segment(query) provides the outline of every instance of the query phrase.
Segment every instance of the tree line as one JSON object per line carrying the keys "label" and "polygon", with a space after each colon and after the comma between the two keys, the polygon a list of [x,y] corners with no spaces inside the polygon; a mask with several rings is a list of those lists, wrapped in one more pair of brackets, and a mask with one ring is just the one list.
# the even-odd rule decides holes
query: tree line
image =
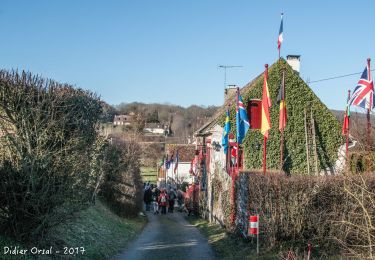
{"label": "tree line", "polygon": [[147,104],[139,102],[134,102],[132,103],[122,103],[114,107],[112,111],[115,114],[127,114],[134,113],[140,118],[144,120],[144,123],[159,123],[163,125],[169,125],[174,136],[177,137],[186,138],[190,136],[210,118],[214,115],[218,108],[217,106],[204,106],[192,105],[186,108],[177,105],[152,103],[153,104]]}

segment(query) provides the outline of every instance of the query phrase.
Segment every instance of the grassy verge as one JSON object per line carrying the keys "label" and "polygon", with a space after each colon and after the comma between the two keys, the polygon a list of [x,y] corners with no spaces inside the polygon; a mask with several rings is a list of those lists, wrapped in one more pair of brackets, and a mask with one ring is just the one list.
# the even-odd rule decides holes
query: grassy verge
{"label": "grassy verge", "polygon": [[[52,245],[53,249],[53,254],[43,258],[52,259],[60,258],[67,259],[72,257],[75,259],[105,259],[111,257],[124,250],[128,243],[136,237],[141,231],[147,221],[144,217],[140,217],[133,219],[122,218],[113,213],[104,203],[97,200],[97,204],[77,213],[75,217],[64,222],[50,230],[46,237],[40,243],[44,246],[38,246],[38,248],[44,248],[49,249]],[[22,245],[4,236],[0,236],[0,259],[33,259],[31,258],[9,257],[3,255],[3,246],[18,246],[22,248],[30,250],[33,246]],[[37,255],[38,259],[43,259],[42,255]],[[60,251],[60,254],[56,254],[56,250]],[[65,251],[63,247],[67,247]]]}
{"label": "grassy verge", "polygon": [[95,206],[93,206],[79,213],[78,217],[72,221],[60,225],[50,232],[49,239],[57,244],[61,246],[73,247],[74,248],[78,247],[80,252],[82,246],[86,252],[77,254],[74,256],[84,259],[101,259],[110,257],[115,255],[125,248],[127,244],[139,234],[146,223],[146,219],[141,217],[133,219],[128,219],[122,218],[113,213],[104,203],[98,200]]}
{"label": "grassy verge", "polygon": [[210,244],[219,258],[222,259],[280,259],[277,255],[270,253],[266,254],[262,254],[259,256],[256,255],[256,250],[253,245],[251,245],[245,241],[241,238],[227,233],[225,229],[221,228],[220,225],[210,223],[200,218],[196,217],[187,217],[187,219],[190,223],[198,228],[204,236],[206,236]]}

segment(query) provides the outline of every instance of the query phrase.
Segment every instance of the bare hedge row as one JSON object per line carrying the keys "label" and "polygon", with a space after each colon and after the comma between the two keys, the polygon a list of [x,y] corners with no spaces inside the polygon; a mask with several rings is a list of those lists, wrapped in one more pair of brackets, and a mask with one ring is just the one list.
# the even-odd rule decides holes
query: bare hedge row
{"label": "bare hedge row", "polygon": [[357,175],[330,177],[319,177],[297,176],[288,177],[276,174],[265,176],[261,174],[241,173],[237,183],[237,189],[242,181],[248,184],[248,214],[259,214],[262,244],[270,248],[279,247],[304,248],[309,242],[318,250],[331,254],[344,253],[362,258],[373,258],[375,252],[374,248],[375,242],[375,175]]}
{"label": "bare hedge row", "polygon": [[78,89],[66,84],[62,84],[25,73],[0,71],[0,231],[5,232],[22,240],[32,240],[41,238],[51,226],[58,224],[69,216],[73,212],[89,204],[94,198],[104,180],[108,174],[108,165],[116,165],[127,155],[119,152],[117,157],[110,157],[111,147],[108,142],[98,135],[98,123],[102,114],[102,103],[97,95],[86,90]]}

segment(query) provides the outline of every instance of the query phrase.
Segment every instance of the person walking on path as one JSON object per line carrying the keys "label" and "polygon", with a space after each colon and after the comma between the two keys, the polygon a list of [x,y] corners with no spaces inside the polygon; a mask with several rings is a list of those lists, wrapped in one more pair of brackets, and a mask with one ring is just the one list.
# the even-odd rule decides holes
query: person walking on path
{"label": "person walking on path", "polygon": [[150,186],[146,186],[146,190],[144,192],[144,202],[146,206],[146,211],[150,211],[150,205],[152,201],[152,191]]}
{"label": "person walking on path", "polygon": [[184,203],[184,192],[182,190],[178,189],[177,192],[177,197],[178,207],[178,211],[182,212],[183,207]]}
{"label": "person walking on path", "polygon": [[152,201],[153,209],[154,214],[159,214],[159,209],[158,198],[160,194],[160,192],[158,188],[156,186],[152,191],[152,197],[153,203]]}
{"label": "person walking on path", "polygon": [[171,188],[168,195],[169,197],[169,206],[168,211],[171,213],[173,213],[174,209],[175,200],[177,196],[177,195],[173,188]]}
{"label": "person walking on path", "polygon": [[167,194],[165,189],[164,188],[161,192],[161,193],[158,200],[159,204],[159,205],[161,208],[161,214],[166,214],[166,209],[169,197],[168,198],[168,194]]}

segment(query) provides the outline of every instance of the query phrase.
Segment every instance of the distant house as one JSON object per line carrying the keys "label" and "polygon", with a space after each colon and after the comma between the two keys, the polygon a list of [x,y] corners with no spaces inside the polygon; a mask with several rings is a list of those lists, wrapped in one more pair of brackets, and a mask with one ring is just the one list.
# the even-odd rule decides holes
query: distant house
{"label": "distant house", "polygon": [[135,120],[135,116],[134,114],[131,114],[127,115],[115,115],[113,124],[116,125],[131,125]]}
{"label": "distant house", "polygon": [[148,133],[164,135],[168,129],[169,128],[163,125],[158,123],[146,123],[144,128],[144,132]]}

